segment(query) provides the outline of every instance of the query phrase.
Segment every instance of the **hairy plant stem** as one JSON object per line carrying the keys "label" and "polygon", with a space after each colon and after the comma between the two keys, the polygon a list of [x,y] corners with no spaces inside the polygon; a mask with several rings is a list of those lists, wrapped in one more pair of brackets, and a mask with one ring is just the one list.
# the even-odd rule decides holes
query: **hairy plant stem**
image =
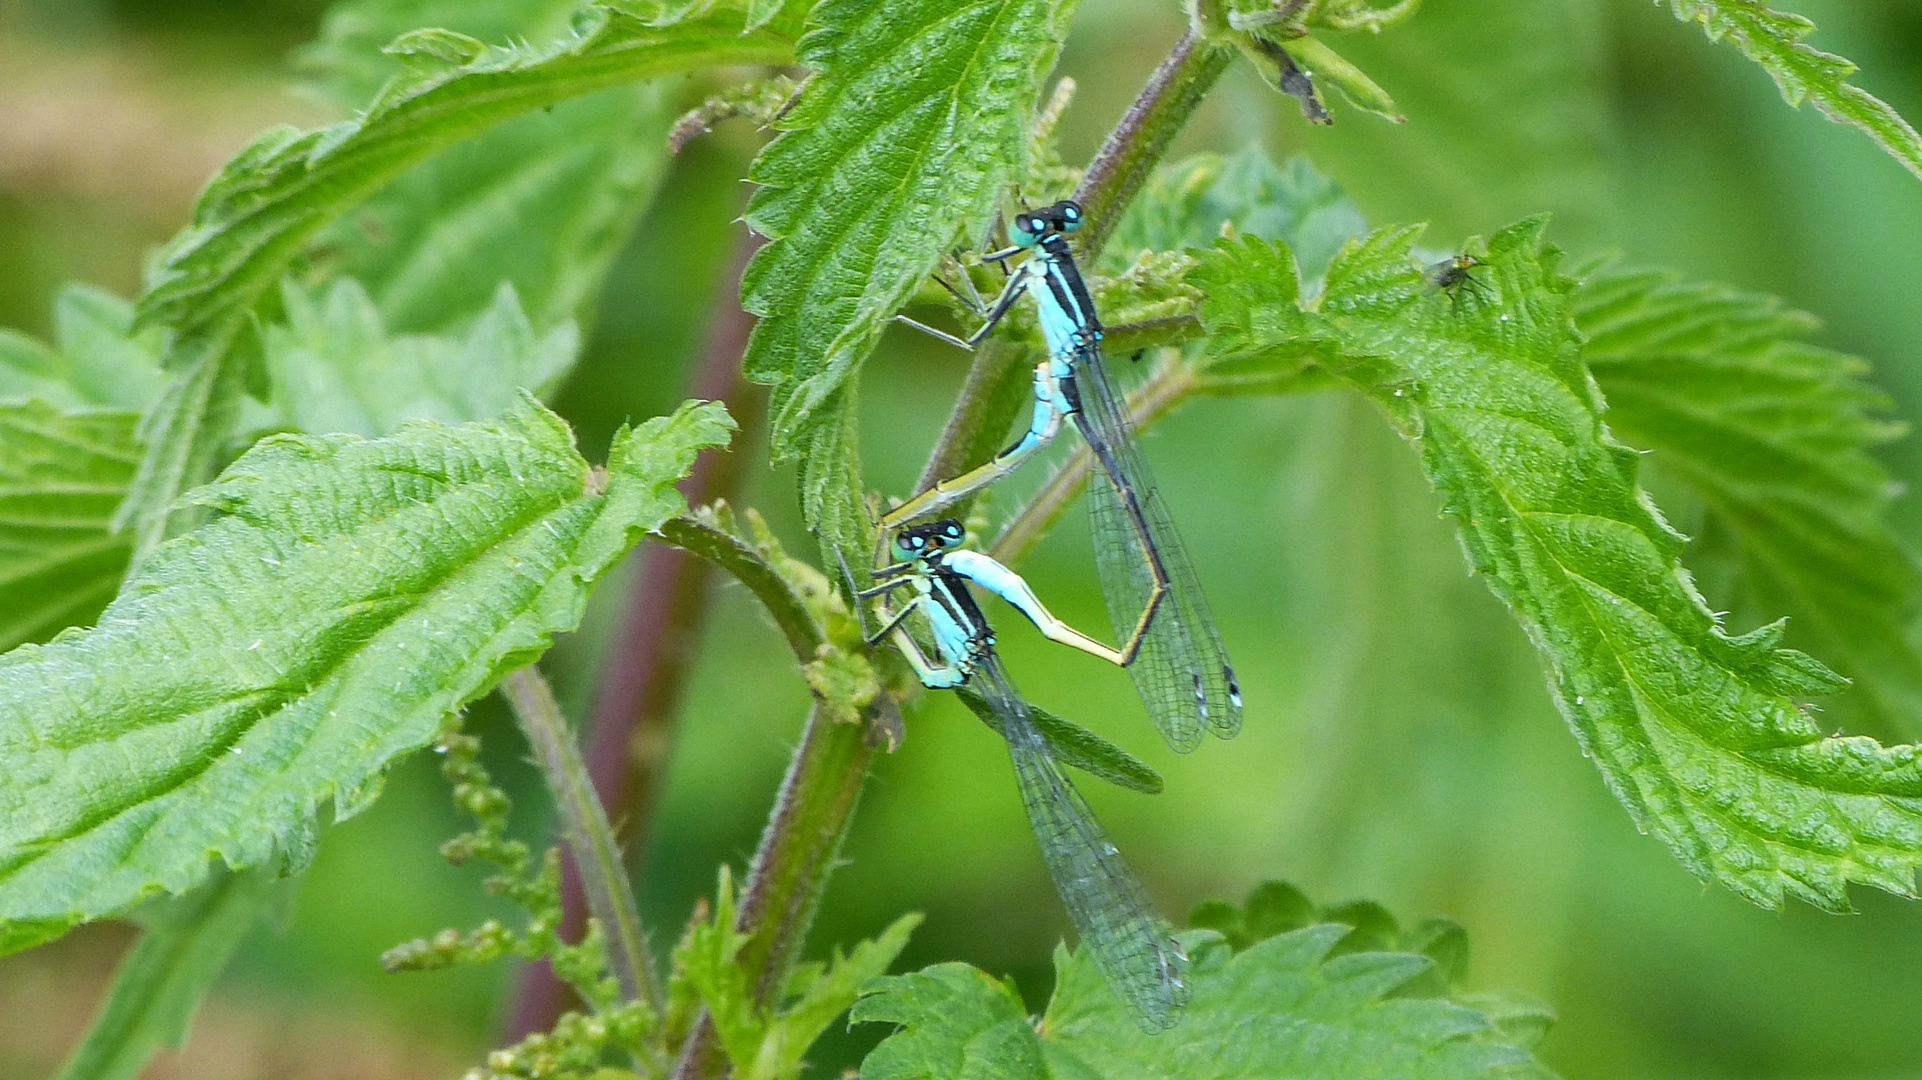
{"label": "hairy plant stem", "polygon": [[1008,388],[1012,380],[1025,384],[1030,352],[1010,342],[992,339],[982,342],[975,350],[962,390],[934,445],[916,485],[917,492],[957,474],[994,453],[992,443],[980,444],[1002,430],[1021,402],[1016,398],[998,424],[990,422],[999,404],[1009,397]]}
{"label": "hairy plant stem", "polygon": [[662,541],[698,557],[729,573],[760,600],[800,661],[804,663],[814,660],[828,639],[813,615],[775,568],[766,563],[760,554],[738,538],[693,518],[684,516],[671,519],[660,527],[656,534]]}
{"label": "hairy plant stem", "polygon": [[[818,707],[812,711],[750,870],[736,928],[751,937],[740,955],[762,1005],[778,989],[801,946],[858,797],[871,755],[874,724],[831,724]],[[1098,251],[1118,214],[1168,148],[1172,138],[1225,68],[1232,50],[1215,47],[1189,32],[1178,42],[1105,143],[1076,195],[1088,210],[1082,250],[1090,259]],[[1008,388],[1025,380],[1026,349],[992,341],[978,350],[965,384],[923,471],[921,487],[944,478],[985,457],[1022,403]],[[704,1015],[685,1044],[673,1074],[676,1080],[706,1080],[726,1071],[711,1022]],[[884,695],[867,713],[894,708]]]}
{"label": "hairy plant stem", "polygon": [[530,665],[506,676],[501,686],[556,801],[568,849],[583,886],[587,907],[602,926],[608,963],[625,1000],[643,1000],[658,1014],[663,998],[620,848],[551,688],[536,666]]}
{"label": "hairy plant stem", "polygon": [[[736,960],[751,977],[755,1004],[769,1008],[799,953],[849,825],[865,779],[872,750],[871,724],[834,724],[818,706],[811,711],[749,871],[736,922],[736,930],[749,936]],[[682,1049],[672,1074],[675,1080],[705,1080],[728,1071],[710,1018],[704,1010]],[[892,708],[884,699],[877,708]]]}
{"label": "hairy plant stem", "polygon": [[[1227,67],[1235,50],[1208,43],[1191,28],[1179,39],[1108,136],[1073,194],[1084,210],[1085,224],[1077,234],[1077,256],[1088,265],[1098,256],[1121,213],[1166,152],[1173,139]],[[918,491],[991,457],[1001,436],[1026,402],[1024,397],[1007,392],[1012,381],[1025,382],[1027,351],[991,339],[978,348],[962,391],[917,483]]]}
{"label": "hairy plant stem", "polygon": [[[621,828],[631,859],[642,843],[672,739],[672,730],[695,646],[706,624],[712,564],[667,545],[648,545],[633,557],[642,561],[624,600],[621,620],[598,671],[592,708],[582,734],[588,771],[608,818]],[[717,283],[702,350],[690,380],[688,397],[723,400],[744,434],[758,429],[766,392],[742,378],[739,363],[753,320],[740,309],[737,284],[741,271],[762,240],[744,231]],[[505,1041],[511,1044],[532,1033],[549,1030],[569,1005],[572,993],[543,962],[526,967],[507,1013]],[[735,493],[751,455],[739,442],[727,451],[704,451],[679,487],[690,505],[702,505]],[[563,860],[563,939],[578,941],[588,910],[583,883],[571,860]]]}
{"label": "hairy plant stem", "polygon": [[1084,210],[1077,248],[1089,262],[1098,254],[1124,210],[1212,86],[1226,70],[1236,50],[1208,42],[1190,28],[1151,75],[1146,85],[1104,142],[1073,196]]}

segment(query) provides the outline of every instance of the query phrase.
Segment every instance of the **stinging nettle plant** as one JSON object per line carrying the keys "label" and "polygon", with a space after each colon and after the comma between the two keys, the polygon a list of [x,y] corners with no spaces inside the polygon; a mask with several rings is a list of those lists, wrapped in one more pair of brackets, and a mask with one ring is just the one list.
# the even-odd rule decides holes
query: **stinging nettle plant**
{"label": "stinging nettle plant", "polygon": [[[326,128],[264,132],[215,175],[132,305],[82,285],[60,295],[57,340],[0,339],[0,878],[0,951],[26,950],[92,920],[132,918],[143,931],[65,1077],[132,1077],[158,1046],[180,1043],[199,998],[337,821],[367,809],[396,761],[433,748],[473,831],[448,842],[447,858],[498,865],[487,885],[525,915],[398,946],[383,959],[395,971],[516,957],[548,960],[580,1005],[475,1063],[478,1076],[795,1076],[836,1018],[891,1026],[861,1076],[1546,1076],[1531,1054],[1553,1014],[1522,996],[1465,993],[1463,928],[1434,919],[1405,930],[1376,905],[1318,906],[1280,883],[1195,908],[1182,932],[1192,997],[1171,1031],[1142,1032],[1085,955],[1059,950],[1054,994],[1037,1023],[1010,985],[963,963],[888,975],[919,917],[809,964],[808,933],[873,757],[902,741],[912,678],[887,647],[870,648],[840,560],[874,550],[874,504],[856,447],[861,370],[896,314],[975,325],[958,283],[992,294],[1000,275],[978,260],[1016,210],[1072,196],[1087,216],[1074,241],[1116,356],[1144,354],[1129,402],[1138,428],[1215,397],[1343,392],[1371,402],[1417,456],[1469,561],[1538,651],[1554,702],[1630,817],[1693,873],[1759,904],[1848,909],[1850,882],[1911,896],[1922,855],[1922,765],[1916,747],[1824,732],[1809,707],[1834,694],[1877,732],[1903,730],[1922,667],[1903,635],[1919,594],[1916,567],[1882,521],[1893,487],[1869,452],[1897,432],[1858,361],[1808,344],[1811,320],[1772,299],[1607,260],[1569,261],[1534,217],[1458,247],[1415,226],[1368,227],[1332,182],[1258,152],[1164,161],[1173,139],[1231,64],[1249,63],[1314,124],[1336,119],[1323,94],[1397,122],[1393,72],[1365,73],[1334,49],[1345,33],[1395,33],[1417,0],[1193,1],[1189,25],[1088,164],[1063,162],[1053,132],[1073,88],[1050,77],[1076,5],[1070,0],[534,0],[418,5],[462,33],[366,0],[341,0],[303,61],[352,117]],[[623,779],[586,760],[537,664],[557,635],[576,630],[595,585],[638,543],[670,545],[745,586],[780,632],[815,702],[740,886],[730,872],[675,945],[643,926],[616,833]],[[545,404],[582,353],[581,326],[674,147],[743,115],[772,134],[750,167],[746,225],[764,240],[739,277],[753,332],[700,400],[623,429],[596,464]],[[1851,65],[1801,44],[1810,24],[1748,0],[1671,0],[1672,11],[1762,65],[1787,99],[1858,127],[1920,174],[1922,140],[1892,109],[1848,83]],[[1021,305],[975,352],[920,486],[989,459],[1026,408],[1041,335]],[[1649,450],[1739,545],[1750,587],[1808,626],[1821,659],[1783,646],[1783,621],[1736,634],[1709,608],[1681,561],[1685,542],[1640,486]],[[511,706],[557,808],[561,846],[538,853],[505,833],[509,805],[460,727],[465,706],[498,688]],[[729,509],[735,473],[696,465],[758,411],[732,366],[766,388],[770,456],[793,466],[814,551],[788,550],[756,512]],[[1094,463],[1077,447],[983,547],[1017,564],[1075,502]],[[1155,770],[1066,718],[1035,712],[1058,761],[1137,792],[1161,789]],[[676,122],[667,77],[693,74],[712,97]]]}

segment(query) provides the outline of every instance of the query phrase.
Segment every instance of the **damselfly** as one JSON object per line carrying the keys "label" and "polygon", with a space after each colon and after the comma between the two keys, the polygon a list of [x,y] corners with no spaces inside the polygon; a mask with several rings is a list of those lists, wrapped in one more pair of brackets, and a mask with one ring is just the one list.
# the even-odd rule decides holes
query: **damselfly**
{"label": "damselfly", "polygon": [[1241,706],[1238,684],[1185,549],[1135,439],[1101,349],[1102,327],[1066,240],[1082,221],[1078,204],[1066,201],[1015,216],[1009,233],[1016,246],[982,257],[999,262],[1026,251],[1030,256],[1013,269],[1002,292],[986,310],[984,324],[965,340],[913,323],[962,347],[972,348],[1003,318],[1023,291],[1034,299],[1049,355],[1034,371],[1034,410],[1029,428],[1010,448],[973,470],[924,490],[882,518],[884,530],[925,517],[1006,476],[1053,440],[1066,417],[1076,424],[1099,466],[1091,486],[1090,515],[1099,574],[1121,654],[1154,722],[1172,747],[1185,752],[1197,746],[1205,729],[1227,739],[1240,730]]}
{"label": "damselfly", "polygon": [[[892,547],[898,562],[875,571],[876,585],[858,595],[874,599],[883,625],[870,644],[890,636],[924,684],[932,688],[969,687],[986,702],[1008,747],[1024,808],[1048,869],[1084,949],[1145,1030],[1156,1032],[1172,1026],[1188,997],[1180,969],[1185,956],[1081,795],[1067,778],[1027,705],[1008,680],[994,649],[995,636],[969,590],[970,582],[1003,597],[1031,618],[1052,639],[1093,643],[1050,615],[1021,578],[985,554],[961,549],[964,531],[957,521],[950,519],[897,530]],[[908,630],[908,619],[918,613],[937,655],[931,659]],[[888,597],[906,589],[906,600],[895,608]]]}

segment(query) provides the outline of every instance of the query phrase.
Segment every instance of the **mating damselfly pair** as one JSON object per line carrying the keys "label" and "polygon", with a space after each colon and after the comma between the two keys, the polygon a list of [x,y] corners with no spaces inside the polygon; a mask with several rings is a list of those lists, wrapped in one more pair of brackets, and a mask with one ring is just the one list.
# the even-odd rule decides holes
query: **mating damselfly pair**
{"label": "mating damselfly pair", "polygon": [[[1103,328],[1067,241],[1083,220],[1080,206],[1068,201],[1015,215],[1008,230],[1014,246],[982,256],[998,264],[1024,254],[992,304],[980,305],[983,324],[965,339],[913,324],[966,349],[976,346],[1025,294],[1034,300],[1047,353],[1034,372],[1034,405],[1029,426],[1010,447],[969,472],[934,485],[883,515],[878,527],[892,561],[878,560],[873,586],[859,595],[874,602],[882,627],[869,641],[892,640],[927,687],[974,689],[1007,742],[1023,803],[1049,870],[1087,953],[1143,1026],[1154,1032],[1172,1025],[1186,1000],[1182,953],[1137,880],[1068,778],[994,652],[995,635],[968,587],[973,584],[1006,600],[1053,640],[1107,660],[1129,671],[1153,723],[1176,751],[1192,751],[1206,732],[1232,738],[1242,722],[1239,687],[1187,554],[1141,452],[1102,351]],[[1067,421],[1080,432],[1096,464],[1090,490],[1090,517],[1097,567],[1118,644],[1110,647],[1068,626],[1050,613],[1023,579],[985,554],[962,549],[966,531],[953,519],[914,525],[1012,473],[1052,442]],[[932,645],[932,656],[910,630],[911,625]]]}

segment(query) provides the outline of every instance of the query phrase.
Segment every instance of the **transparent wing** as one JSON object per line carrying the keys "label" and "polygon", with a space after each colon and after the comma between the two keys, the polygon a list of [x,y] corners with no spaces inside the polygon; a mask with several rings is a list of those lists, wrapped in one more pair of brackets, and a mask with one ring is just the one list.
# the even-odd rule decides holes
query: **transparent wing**
{"label": "transparent wing", "polygon": [[1154,722],[1172,748],[1185,753],[1197,747],[1205,728],[1226,739],[1240,731],[1242,711],[1237,681],[1189,557],[1139,448],[1098,345],[1077,353],[1076,368],[1081,409],[1075,420],[1100,465],[1090,483],[1090,519],[1100,580],[1117,639],[1123,643],[1133,633],[1155,590],[1154,559],[1158,559],[1170,586],[1148,627],[1135,661],[1128,669]]}
{"label": "transparent wing", "polygon": [[1180,967],[1185,958],[1149,902],[1143,888],[1049,750],[1026,705],[1009,684],[993,653],[984,656],[970,682],[992,709],[1009,748],[1020,794],[1045,862],[1081,942],[1118,996],[1128,1005],[1143,1028],[1154,1033],[1172,1027],[1188,998]]}

